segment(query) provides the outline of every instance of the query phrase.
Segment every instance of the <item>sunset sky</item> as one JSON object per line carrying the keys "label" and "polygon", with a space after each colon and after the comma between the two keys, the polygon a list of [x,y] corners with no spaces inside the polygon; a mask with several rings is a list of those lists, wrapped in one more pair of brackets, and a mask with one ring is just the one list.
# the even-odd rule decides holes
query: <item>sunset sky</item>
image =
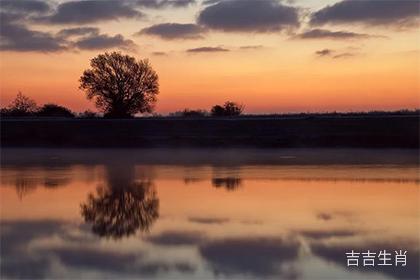
{"label": "sunset sky", "polygon": [[6,0],[0,2],[0,78],[1,106],[7,106],[19,91],[35,100],[38,104],[57,103],[78,111],[95,108],[78,87],[81,73],[89,67],[89,60],[101,52],[116,50],[141,58],[148,58],[160,77],[160,90],[156,111],[163,114],[184,109],[209,109],[212,105],[229,100],[243,103],[247,113],[267,113],[280,112],[385,110],[420,107],[420,1],[405,1],[269,0],[165,0],[65,1],[22,1]]}

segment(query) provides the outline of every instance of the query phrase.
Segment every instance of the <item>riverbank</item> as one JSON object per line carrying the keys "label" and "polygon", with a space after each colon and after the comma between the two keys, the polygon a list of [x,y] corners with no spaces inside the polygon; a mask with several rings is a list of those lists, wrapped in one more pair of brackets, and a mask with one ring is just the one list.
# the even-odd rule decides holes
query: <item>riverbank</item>
{"label": "riverbank", "polygon": [[96,147],[100,148],[113,147],[129,148],[134,147],[247,147],[270,148],[335,148],[339,147],[358,148],[419,148],[419,119],[418,115],[402,116],[321,117],[271,118],[254,117],[246,118],[199,118],[195,119],[183,118],[140,118],[124,120],[98,119],[1,119],[1,147],[74,147],[87,148]]}

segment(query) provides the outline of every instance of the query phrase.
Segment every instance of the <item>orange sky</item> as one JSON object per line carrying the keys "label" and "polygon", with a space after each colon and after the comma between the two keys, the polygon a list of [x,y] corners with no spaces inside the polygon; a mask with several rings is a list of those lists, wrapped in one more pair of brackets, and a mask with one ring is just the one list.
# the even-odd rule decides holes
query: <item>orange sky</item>
{"label": "orange sky", "polygon": [[[120,19],[81,25],[98,27],[102,33],[113,35],[120,34],[137,44],[134,48],[121,50],[139,58],[149,58],[160,77],[160,92],[156,109],[158,113],[166,113],[187,108],[209,109],[213,105],[230,99],[244,104],[247,113],[261,113],[305,111],[350,111],[383,109],[420,108],[420,74],[419,53],[420,29],[412,28],[399,29],[389,24],[369,26],[363,23],[352,24],[328,25],[320,28],[330,30],[369,34],[370,38],[344,39],[320,39],[304,40],[293,37],[311,28],[305,15],[297,29],[278,32],[226,32],[218,30],[207,31],[200,39],[188,39],[168,40],[149,35],[133,36],[135,32],[152,25],[166,22],[193,23],[205,7],[200,2],[189,7],[140,10],[149,15],[144,19]],[[89,64],[90,59],[99,53],[122,48],[112,47],[91,50],[73,49],[50,52],[5,50],[0,52],[0,83],[1,105],[6,107],[19,91],[32,98],[39,104],[50,102],[62,104],[76,111],[95,108],[92,102],[87,101],[83,92],[78,89],[78,79]],[[296,1],[293,6],[304,8],[304,11],[316,11],[339,1]],[[28,23],[30,29],[53,34],[64,28],[75,27],[80,25],[48,25]],[[199,47],[220,47],[230,50],[225,52],[189,53],[185,50]],[[320,56],[315,53],[325,49],[332,50],[332,55]],[[156,55],[155,52],[164,52],[166,55]],[[259,46],[254,48],[242,48],[245,46]]]}

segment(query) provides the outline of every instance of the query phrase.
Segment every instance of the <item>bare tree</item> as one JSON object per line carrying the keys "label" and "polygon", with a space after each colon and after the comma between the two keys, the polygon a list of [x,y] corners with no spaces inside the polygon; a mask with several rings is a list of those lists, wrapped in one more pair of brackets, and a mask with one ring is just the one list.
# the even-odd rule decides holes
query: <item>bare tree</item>
{"label": "bare tree", "polygon": [[89,100],[95,100],[96,105],[100,110],[104,112],[106,117],[131,117],[137,113],[152,112],[157,99],[156,96],[159,92],[158,74],[152,68],[148,60],[137,60],[133,57],[116,52],[112,52],[99,55],[91,60],[90,69],[84,71],[80,79],[80,89],[85,90]]}
{"label": "bare tree", "polygon": [[20,92],[19,91],[16,97],[11,103],[8,108],[6,108],[7,113],[12,116],[28,116],[33,114],[38,110],[37,105],[35,101],[24,95]]}

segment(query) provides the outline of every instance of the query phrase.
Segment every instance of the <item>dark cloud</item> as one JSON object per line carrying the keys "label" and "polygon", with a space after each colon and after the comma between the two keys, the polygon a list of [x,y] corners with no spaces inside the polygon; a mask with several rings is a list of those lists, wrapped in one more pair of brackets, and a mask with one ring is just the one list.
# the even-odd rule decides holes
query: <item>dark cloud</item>
{"label": "dark cloud", "polygon": [[168,54],[165,52],[160,51],[159,51],[152,52],[152,55],[159,56],[165,56]]}
{"label": "dark cloud", "polygon": [[355,56],[355,54],[354,53],[346,52],[344,53],[340,53],[333,56],[334,59],[342,58],[346,58]]}
{"label": "dark cloud", "polygon": [[12,221],[4,221],[0,223],[0,253],[2,260],[0,263],[1,278],[40,279],[46,277],[50,264],[46,258],[41,258],[27,254],[25,250],[31,241],[37,238],[45,238],[53,235],[54,234],[63,234],[63,223],[59,221],[46,220],[30,221]]}
{"label": "dark cloud", "polygon": [[20,1],[14,0],[1,0],[0,2],[0,6],[2,10],[6,10],[11,12],[36,13],[45,13],[49,11],[50,7],[47,2],[43,1],[31,0]]}
{"label": "dark cloud", "polygon": [[317,216],[318,219],[326,221],[331,220],[333,217],[333,215],[328,213],[320,212],[322,213],[318,213]]}
{"label": "dark cloud", "polygon": [[188,220],[191,222],[203,224],[220,224],[229,222],[229,219],[225,218],[209,217],[190,217]]}
{"label": "dark cloud", "polygon": [[95,0],[86,0],[82,1],[72,1],[59,4],[55,12],[51,15],[46,17],[40,18],[43,21],[56,24],[83,24],[109,20],[114,20],[122,18],[137,18],[143,16],[143,14],[135,9],[132,5],[123,1],[111,0],[107,1]]}
{"label": "dark cloud", "polygon": [[356,235],[356,232],[351,230],[304,230],[299,232],[300,235],[313,239],[322,239],[326,238],[343,237],[348,237]]}
{"label": "dark cloud", "polygon": [[134,3],[139,6],[150,8],[156,8],[173,7],[177,7],[175,8],[181,7],[185,7],[195,3],[197,1],[193,0],[138,0]]}
{"label": "dark cloud", "polygon": [[198,17],[198,22],[205,26],[216,30],[227,31],[252,32],[272,32],[299,26],[299,22],[298,9],[294,7],[284,5],[274,0],[261,1],[259,0],[231,0],[229,1],[221,1],[205,8],[201,11]]}
{"label": "dark cloud", "polygon": [[225,48],[219,47],[201,47],[199,48],[188,49],[187,52],[192,53],[212,52],[227,52],[230,50]]}
{"label": "dark cloud", "polygon": [[65,42],[64,40],[54,37],[51,33],[32,30],[23,25],[12,23],[4,22],[3,18],[0,18],[0,25],[1,29],[0,36],[0,50],[7,51],[29,52],[29,51],[52,52],[60,51],[66,49]]}
{"label": "dark cloud", "polygon": [[190,24],[168,23],[164,23],[160,24],[157,24],[143,29],[135,34],[138,35],[144,34],[148,35],[152,35],[157,36],[161,38],[170,40],[175,39],[197,39],[202,38],[202,35],[205,31],[205,29],[195,24]]}
{"label": "dark cloud", "polygon": [[334,50],[328,49],[325,49],[317,51],[314,53],[319,57],[329,57],[335,59],[341,58],[352,57],[356,55],[356,54],[348,52],[338,52]]}
{"label": "dark cloud", "polygon": [[73,44],[78,48],[84,50],[95,50],[102,49],[117,48],[129,50],[133,50],[135,47],[135,43],[131,40],[125,39],[122,35],[118,34],[114,36],[110,36],[105,34],[95,34],[82,38],[78,40]]}
{"label": "dark cloud", "polygon": [[99,34],[99,29],[95,27],[75,27],[77,28],[72,28],[64,29],[60,30],[57,34],[58,36],[66,38],[74,36],[79,36],[92,35]]}
{"label": "dark cloud", "polygon": [[154,235],[147,238],[148,241],[154,244],[161,245],[169,246],[190,245],[195,245],[200,243],[204,240],[204,236],[201,232],[193,231],[165,231],[158,235]]}
{"label": "dark cloud", "polygon": [[[83,50],[88,50],[114,48],[119,48],[129,50],[135,49],[136,45],[132,40],[125,39],[122,35],[118,34],[114,36],[99,33],[99,29],[92,27],[81,27],[64,29],[55,34],[33,30],[29,29],[24,25],[9,21],[7,17],[0,17],[1,26],[0,39],[0,50],[5,51],[30,52],[55,52],[77,48]],[[44,183],[46,187],[50,187],[54,185],[61,185],[65,183],[64,178],[45,178]],[[77,37],[77,41],[72,41],[73,37]]]}
{"label": "dark cloud", "polygon": [[133,264],[138,257],[141,257],[141,255],[132,253],[121,253],[113,251],[105,251],[100,249],[87,247],[81,248],[74,247],[72,248],[60,248],[54,249],[49,251],[53,253],[57,256],[64,265],[81,268],[97,269],[103,271],[121,271],[128,270],[129,266]]}
{"label": "dark cloud", "polygon": [[357,1],[345,0],[332,5],[330,5],[316,12],[311,15],[310,24],[317,25],[329,23],[360,23],[376,25],[411,25],[419,19],[420,1],[392,0],[371,0]]}
{"label": "dark cloud", "polygon": [[322,57],[323,56],[329,56],[335,51],[328,49],[322,49],[324,50],[320,50],[315,52],[316,54],[317,55]]}
{"label": "dark cloud", "polygon": [[[0,223],[0,239],[2,246],[0,246],[2,261],[0,262],[1,268],[1,277],[6,278],[40,279],[51,278],[50,268],[59,263],[65,267],[79,271],[87,269],[96,272],[113,273],[131,278],[138,278],[142,276],[153,276],[160,272],[169,273],[173,272],[184,273],[193,273],[196,269],[191,263],[176,261],[169,263],[161,261],[144,261],[144,251],[127,252],[119,250],[107,250],[100,246],[99,239],[94,237],[90,232],[89,227],[62,221],[38,220],[36,221],[9,221]],[[50,244],[37,246],[31,250],[27,250],[31,243],[41,240],[52,239],[60,239],[62,244],[55,246]]]}
{"label": "dark cloud", "polygon": [[264,46],[260,45],[250,45],[246,46],[241,46],[240,49],[245,50],[255,50],[264,48]]}
{"label": "dark cloud", "polygon": [[280,269],[283,263],[294,261],[298,258],[299,243],[294,240],[289,240],[278,238],[232,238],[230,239],[218,240],[207,243],[199,247],[199,251],[203,258],[209,262],[215,273],[226,275],[228,276],[242,274],[247,274],[262,278],[272,275],[284,275],[284,272]]}
{"label": "dark cloud", "polygon": [[159,261],[147,262],[144,261],[144,252],[129,253],[112,250],[104,250],[98,247],[62,247],[60,248],[51,249],[47,252],[53,254],[59,259],[61,263],[68,267],[79,269],[86,269],[104,272],[115,273],[121,275],[129,276],[129,278],[137,278],[140,276],[152,276],[162,272],[168,273],[172,271],[175,271],[183,273],[191,273],[195,271],[195,267],[188,263],[183,262],[167,263]]}
{"label": "dark cloud", "polygon": [[355,39],[363,39],[372,37],[371,35],[351,32],[343,31],[331,31],[323,29],[313,29],[302,33],[295,36],[295,38],[300,39],[336,39],[340,40]]}

